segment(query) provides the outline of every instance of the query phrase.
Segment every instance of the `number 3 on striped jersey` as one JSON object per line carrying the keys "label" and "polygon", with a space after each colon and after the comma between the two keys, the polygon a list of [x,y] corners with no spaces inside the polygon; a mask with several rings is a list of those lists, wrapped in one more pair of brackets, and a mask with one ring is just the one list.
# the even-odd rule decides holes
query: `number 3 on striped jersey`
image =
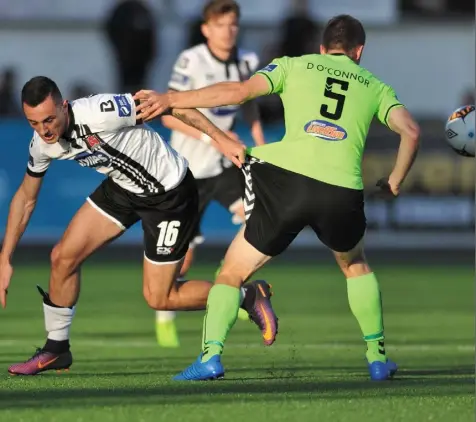
{"label": "number 3 on striped jersey", "polygon": [[177,240],[179,233],[179,228],[182,222],[174,220],[169,222],[168,221],[164,221],[158,224],[159,233],[156,247],[162,247],[164,246],[169,247],[174,246]]}

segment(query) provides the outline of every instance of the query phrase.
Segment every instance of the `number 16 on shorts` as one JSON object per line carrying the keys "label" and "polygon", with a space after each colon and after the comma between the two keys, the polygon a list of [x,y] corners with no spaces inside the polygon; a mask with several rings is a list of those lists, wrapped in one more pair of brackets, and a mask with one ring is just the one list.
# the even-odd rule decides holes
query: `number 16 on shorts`
{"label": "number 16 on shorts", "polygon": [[158,238],[156,246],[157,250],[156,249],[157,255],[170,255],[173,251],[177,241],[179,233],[179,229],[182,222],[175,220],[173,221],[164,221],[157,225],[158,231]]}

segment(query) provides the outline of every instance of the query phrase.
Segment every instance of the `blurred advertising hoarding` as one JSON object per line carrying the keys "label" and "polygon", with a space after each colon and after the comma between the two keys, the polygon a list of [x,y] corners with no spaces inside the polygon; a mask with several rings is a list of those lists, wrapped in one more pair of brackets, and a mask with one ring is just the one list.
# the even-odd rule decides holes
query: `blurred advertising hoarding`
{"label": "blurred advertising hoarding", "polygon": [[[382,151],[369,151],[365,157],[364,172],[366,199],[366,210],[370,230],[377,229],[381,240],[392,246],[392,235],[384,235],[388,231],[410,231],[413,237],[429,231],[440,237],[443,233],[469,234],[474,231],[474,160],[455,155],[452,151],[426,152],[423,148],[412,172],[405,184],[401,198],[387,202],[377,197],[375,183],[379,178],[389,174],[395,157],[396,150]],[[75,162],[53,162],[46,176],[38,203],[30,224],[23,238],[24,243],[53,242],[59,239],[71,218],[87,197],[102,180],[102,176],[90,169],[80,167]],[[0,160],[0,236],[3,236],[10,200],[23,177],[28,159],[28,145],[31,138],[31,129],[25,121],[0,122],[0,138],[9,144],[8,159]],[[226,243],[230,241],[238,228],[232,224],[228,212],[214,203],[207,209],[202,229],[210,243]],[[120,242],[142,243],[142,233],[140,225],[136,225],[120,239]],[[284,130],[280,128],[266,128],[265,133],[269,140],[276,140]],[[250,142],[249,133],[241,125],[236,130],[244,141]],[[169,132],[157,125],[159,132],[167,138]]]}
{"label": "blurred advertising hoarding", "polygon": [[[463,157],[458,155],[448,148],[448,151],[443,150],[424,151],[424,140],[416,161],[404,184],[402,192],[406,194],[430,196],[434,197],[441,196],[473,196],[475,191],[475,163],[473,158]],[[378,179],[390,173],[395,162],[398,143],[394,150],[378,151],[369,151],[364,155],[363,164],[363,176],[366,189],[370,190]]]}

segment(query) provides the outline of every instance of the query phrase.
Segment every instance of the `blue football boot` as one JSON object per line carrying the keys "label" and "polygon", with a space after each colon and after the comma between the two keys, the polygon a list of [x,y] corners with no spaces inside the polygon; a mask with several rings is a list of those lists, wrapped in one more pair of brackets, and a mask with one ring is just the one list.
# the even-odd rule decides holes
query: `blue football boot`
{"label": "blue football boot", "polygon": [[189,366],[183,371],[179,374],[174,377],[173,380],[178,381],[197,381],[214,380],[224,378],[225,372],[224,368],[222,364],[220,355],[215,355],[206,362],[201,363],[202,354],[200,354],[198,358]]}
{"label": "blue football boot", "polygon": [[383,381],[391,379],[394,376],[398,369],[398,367],[396,363],[388,359],[387,358],[387,362],[375,361],[371,363],[368,363],[368,368],[371,380],[376,381]]}

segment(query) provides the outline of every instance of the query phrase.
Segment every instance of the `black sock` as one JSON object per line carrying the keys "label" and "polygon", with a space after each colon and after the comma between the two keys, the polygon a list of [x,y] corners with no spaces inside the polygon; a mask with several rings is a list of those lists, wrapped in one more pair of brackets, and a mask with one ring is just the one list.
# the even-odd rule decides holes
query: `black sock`
{"label": "black sock", "polygon": [[45,345],[43,346],[42,350],[57,354],[65,353],[66,352],[70,350],[70,345],[69,340],[58,341],[47,338]]}
{"label": "black sock", "polygon": [[[50,299],[49,294],[42,289],[38,284],[37,287],[37,288],[43,298],[43,303],[46,305],[56,308],[64,308],[64,307],[54,304]],[[74,308],[71,306],[72,307],[67,307],[70,309]]]}

